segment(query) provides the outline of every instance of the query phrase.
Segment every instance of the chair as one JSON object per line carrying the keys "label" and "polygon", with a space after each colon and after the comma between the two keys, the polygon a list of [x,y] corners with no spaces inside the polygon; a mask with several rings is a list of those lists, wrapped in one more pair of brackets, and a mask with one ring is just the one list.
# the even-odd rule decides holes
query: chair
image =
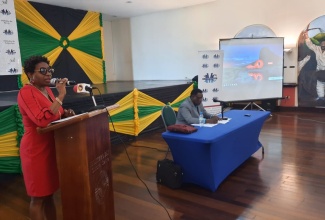
{"label": "chair", "polygon": [[166,131],[167,131],[167,127],[170,125],[172,125],[176,123],[176,116],[175,112],[172,107],[168,104],[166,104],[162,109],[161,113],[162,119],[163,120]]}
{"label": "chair", "polygon": [[[163,120],[166,131],[167,131],[167,127],[176,123],[176,116],[175,112],[172,107],[171,107],[169,103],[164,106],[163,107],[161,112],[162,120]],[[166,159],[168,154],[170,151],[170,149],[168,145],[168,149],[166,153],[165,158]]]}

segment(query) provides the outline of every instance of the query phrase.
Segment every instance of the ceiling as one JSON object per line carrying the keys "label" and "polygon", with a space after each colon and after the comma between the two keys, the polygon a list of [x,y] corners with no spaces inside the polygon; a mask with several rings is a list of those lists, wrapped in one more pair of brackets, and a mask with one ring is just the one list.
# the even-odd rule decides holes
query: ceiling
{"label": "ceiling", "polygon": [[36,2],[47,4],[84,10],[89,11],[101,12],[103,15],[103,19],[108,20],[112,20],[122,18],[126,18],[148,14],[157,12],[162,11],[175,9],[187,7],[206,3],[215,1],[217,0],[30,0]]}

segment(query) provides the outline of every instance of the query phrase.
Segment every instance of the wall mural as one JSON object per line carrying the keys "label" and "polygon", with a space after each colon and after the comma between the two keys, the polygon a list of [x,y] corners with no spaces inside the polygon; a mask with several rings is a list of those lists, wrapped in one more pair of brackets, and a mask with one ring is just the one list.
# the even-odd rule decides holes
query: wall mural
{"label": "wall mural", "polygon": [[298,107],[325,107],[325,15],[317,18],[308,24],[306,28],[301,33],[298,39]]}

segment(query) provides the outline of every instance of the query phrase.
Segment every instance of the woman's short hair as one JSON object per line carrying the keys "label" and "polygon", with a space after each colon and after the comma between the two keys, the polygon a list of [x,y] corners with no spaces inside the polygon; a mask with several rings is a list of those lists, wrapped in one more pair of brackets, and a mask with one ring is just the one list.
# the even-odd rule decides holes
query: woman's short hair
{"label": "woman's short hair", "polygon": [[50,63],[47,57],[38,55],[34,55],[36,56],[32,56],[28,58],[24,61],[24,71],[26,74],[29,73],[33,73],[35,69],[35,66],[39,63],[44,62],[48,64]]}

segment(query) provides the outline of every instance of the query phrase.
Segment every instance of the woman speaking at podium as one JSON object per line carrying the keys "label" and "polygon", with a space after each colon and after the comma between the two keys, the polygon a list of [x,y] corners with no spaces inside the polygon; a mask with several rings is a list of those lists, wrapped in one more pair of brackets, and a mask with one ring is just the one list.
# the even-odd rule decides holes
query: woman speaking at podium
{"label": "woman speaking at podium", "polygon": [[62,103],[66,93],[66,83],[68,79],[64,78],[56,81],[55,86],[58,93],[56,98],[49,87],[54,70],[50,65],[49,60],[43,56],[33,56],[24,61],[24,70],[29,80],[29,84],[24,85],[19,92],[17,97],[18,105],[22,118],[25,131],[20,144],[20,153],[23,175],[27,194],[31,197],[30,208],[30,216],[32,220],[41,219],[56,219],[56,210],[53,196],[54,192],[58,190],[59,186],[59,179],[56,161],[55,148],[54,133],[50,132],[42,134],[37,133],[37,127],[45,127],[53,121],[66,117],[73,116],[74,112],[70,109],[66,110],[62,108]]}

